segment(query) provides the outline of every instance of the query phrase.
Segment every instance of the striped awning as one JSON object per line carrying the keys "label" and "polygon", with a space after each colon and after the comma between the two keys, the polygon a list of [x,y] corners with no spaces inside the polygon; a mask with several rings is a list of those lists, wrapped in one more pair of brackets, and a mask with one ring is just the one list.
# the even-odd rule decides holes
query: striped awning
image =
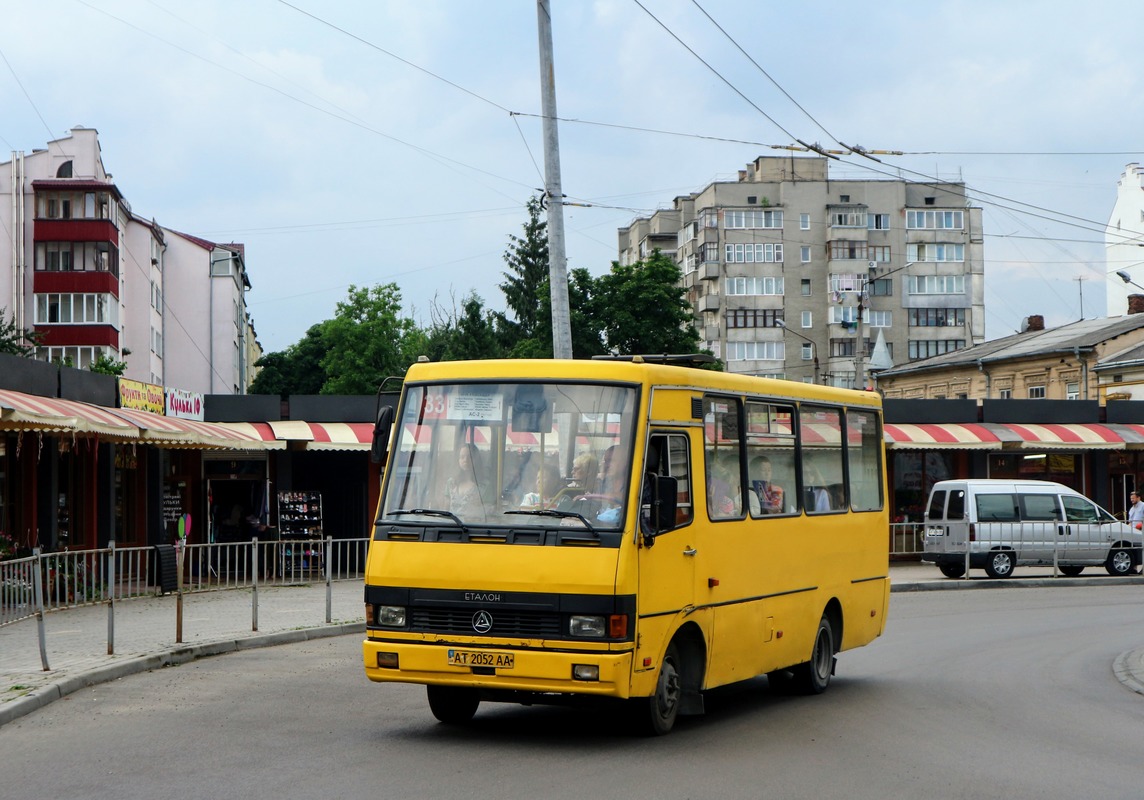
{"label": "striped awning", "polygon": [[1126,445],[1124,438],[1109,425],[1094,423],[1045,424],[1023,423],[995,423],[996,427],[1004,428],[1016,437],[1016,445],[1019,450],[1076,450],[1099,449],[1125,449]]}
{"label": "striped awning", "polygon": [[95,435],[131,441],[138,440],[140,433],[138,427],[127,420],[114,414],[111,409],[77,401],[37,396],[11,390],[0,390],[0,429],[23,431],[36,430],[69,433],[76,435]]}
{"label": "striped awning", "polygon": [[932,449],[947,448],[970,449],[1002,449],[1003,440],[987,425],[972,423],[887,424],[883,426],[884,439],[888,448],[903,449]]}
{"label": "striped awning", "polygon": [[[296,420],[277,420],[268,422],[231,422],[214,424],[258,440],[260,449],[301,449],[321,451],[368,451],[372,445],[373,423],[311,422]],[[429,431],[425,428],[426,438]]]}
{"label": "striped awning", "polygon": [[261,438],[251,434],[231,429],[217,424],[161,415],[137,409],[117,408],[112,413],[125,419],[138,427],[140,434],[139,439],[141,443],[170,448],[264,449]]}
{"label": "striped awning", "polygon": [[278,439],[269,422],[216,422],[211,424],[237,433],[255,441],[255,445],[250,449],[261,450],[277,450],[286,449],[287,441]]}
{"label": "striped awning", "polygon": [[332,423],[324,422],[322,423],[308,423],[314,437],[305,444],[306,450],[332,451],[369,451],[372,446],[374,423]]}

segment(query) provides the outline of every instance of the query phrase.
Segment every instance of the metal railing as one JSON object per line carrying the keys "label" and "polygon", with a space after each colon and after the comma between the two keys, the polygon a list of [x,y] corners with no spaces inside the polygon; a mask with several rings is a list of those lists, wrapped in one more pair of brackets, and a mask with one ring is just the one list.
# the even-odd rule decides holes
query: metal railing
{"label": "metal railing", "polygon": [[890,523],[890,557],[900,558],[911,557],[920,559],[920,556],[924,550],[924,524],[917,522],[910,522],[906,523]]}
{"label": "metal railing", "polygon": [[[107,548],[35,554],[28,558],[0,561],[0,625],[31,617],[39,613],[159,594],[176,588],[163,586],[158,547],[117,547],[111,542]],[[182,592],[196,592],[226,590],[350,580],[362,580],[368,539],[326,539],[276,540],[218,544],[187,544],[182,561]]]}

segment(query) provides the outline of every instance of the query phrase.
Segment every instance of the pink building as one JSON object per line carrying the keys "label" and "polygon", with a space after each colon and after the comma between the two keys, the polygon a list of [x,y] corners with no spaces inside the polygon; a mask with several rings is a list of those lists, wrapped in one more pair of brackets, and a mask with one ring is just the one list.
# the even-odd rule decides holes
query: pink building
{"label": "pink building", "polygon": [[66,136],[30,153],[13,152],[10,160],[0,164],[0,214],[12,232],[9,247],[0,249],[0,264],[6,279],[0,282],[0,304],[6,319],[39,335],[35,358],[87,368],[101,356],[127,363],[125,378],[206,394],[244,394],[254,375],[252,365],[260,353],[244,298],[249,287],[242,244],[221,245],[169,229],[134,212],[103,166],[97,130],[77,127]]}

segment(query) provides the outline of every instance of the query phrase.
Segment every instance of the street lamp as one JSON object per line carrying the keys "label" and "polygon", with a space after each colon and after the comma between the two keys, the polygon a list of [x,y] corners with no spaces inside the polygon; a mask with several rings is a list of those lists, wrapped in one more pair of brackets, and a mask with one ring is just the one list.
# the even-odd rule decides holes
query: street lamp
{"label": "street lamp", "polygon": [[1128,272],[1123,270],[1118,270],[1115,274],[1122,279],[1123,283],[1130,284],[1138,288],[1144,290],[1144,287],[1132,280]]}
{"label": "street lamp", "polygon": [[811,345],[811,349],[813,360],[814,376],[813,380],[815,384],[819,384],[819,362],[816,343],[808,337],[794,330],[790,329],[782,319],[776,319],[775,324],[786,331],[803,339]]}

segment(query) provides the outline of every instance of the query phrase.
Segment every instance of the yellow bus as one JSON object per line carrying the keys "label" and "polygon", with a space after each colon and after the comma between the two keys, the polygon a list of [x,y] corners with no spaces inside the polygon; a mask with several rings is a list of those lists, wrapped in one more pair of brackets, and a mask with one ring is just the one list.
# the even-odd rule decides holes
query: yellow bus
{"label": "yellow bus", "polygon": [[379,424],[377,441],[388,442],[388,461],[365,570],[366,636],[363,645],[364,672],[371,681],[425,684],[432,714],[444,723],[468,723],[482,700],[533,703],[609,698],[626,701],[647,733],[667,734],[680,714],[702,714],[704,690],[764,675],[810,694],[826,690],[839,652],[871,642],[884,631],[889,592],[887,515],[880,398],[878,394],[698,369],[668,356],[606,360],[498,360],[416,364],[408,370],[392,425]]}

